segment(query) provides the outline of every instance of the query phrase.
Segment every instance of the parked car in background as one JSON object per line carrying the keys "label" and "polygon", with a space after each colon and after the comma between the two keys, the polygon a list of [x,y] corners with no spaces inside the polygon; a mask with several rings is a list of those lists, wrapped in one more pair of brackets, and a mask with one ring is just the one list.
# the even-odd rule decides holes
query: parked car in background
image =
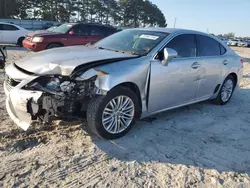
{"label": "parked car in background", "polygon": [[226,44],[228,43],[229,39],[227,38],[219,38],[220,40]]}
{"label": "parked car in background", "polygon": [[241,40],[238,44],[239,47],[249,47],[250,45],[248,41],[245,41]]}
{"label": "parked car in background", "polygon": [[9,23],[0,22],[0,43],[11,44],[16,44],[21,46],[22,44],[22,42],[29,31],[19,26]]}
{"label": "parked car in background", "polygon": [[4,86],[7,99],[6,105],[8,113],[14,122],[24,130],[28,129],[33,120],[40,120],[44,122],[49,122],[55,117],[65,117],[86,112],[88,125],[93,132],[107,139],[113,139],[125,135],[131,128],[135,120],[147,117],[163,111],[207,100],[213,99],[218,104],[223,105],[229,102],[236,87],[240,82],[242,74],[243,60],[229,47],[217,38],[201,32],[188,30],[164,28],[146,28],[142,29],[129,29],[119,32],[104,39],[91,46],[78,46],[53,49],[29,56],[10,65],[6,69],[6,79]]}
{"label": "parked car in background", "polygon": [[85,45],[89,43],[94,43],[105,37],[106,37],[118,31],[117,30],[117,29],[111,26],[107,26],[98,24],[73,23],[72,23],[66,23],[68,24],[63,24],[49,31],[39,32],[30,33],[25,39],[23,42],[24,47],[36,52],[48,49],[66,46],[79,45]]}
{"label": "parked car in background", "polygon": [[238,39],[230,39],[227,44],[229,45],[227,46],[238,46],[238,43],[241,41]]}

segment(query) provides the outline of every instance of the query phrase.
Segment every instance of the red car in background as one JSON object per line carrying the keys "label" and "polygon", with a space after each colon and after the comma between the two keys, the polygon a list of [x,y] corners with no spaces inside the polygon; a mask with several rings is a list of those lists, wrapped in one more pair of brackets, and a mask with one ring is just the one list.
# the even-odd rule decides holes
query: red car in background
{"label": "red car in background", "polygon": [[111,26],[103,25],[99,24],[79,23],[66,23],[68,24],[63,24],[56,28],[52,30],[46,31],[41,31],[30,33],[28,34],[23,42],[23,47],[24,47],[31,50],[36,52],[48,49],[59,47],[77,45],[85,45],[89,43],[94,43],[118,31],[117,29]]}

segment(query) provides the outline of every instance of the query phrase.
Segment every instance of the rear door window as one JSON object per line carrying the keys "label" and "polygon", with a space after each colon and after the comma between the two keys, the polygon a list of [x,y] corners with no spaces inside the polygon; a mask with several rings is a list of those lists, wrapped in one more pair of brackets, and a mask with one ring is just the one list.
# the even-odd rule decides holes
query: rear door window
{"label": "rear door window", "polygon": [[222,54],[223,53],[225,53],[225,49],[221,49],[222,47],[224,48],[220,43],[213,39],[209,37],[201,35],[197,35],[198,49],[198,54],[200,57],[211,56],[218,56]]}
{"label": "rear door window", "polygon": [[104,32],[104,35],[107,36],[108,36],[117,32],[117,29],[113,28],[103,28]]}
{"label": "rear door window", "polygon": [[196,50],[197,52],[196,43],[195,35],[189,34],[183,34],[181,35],[180,35],[171,40],[166,46],[168,48],[174,49],[178,54],[178,58],[196,57]]}
{"label": "rear door window", "polygon": [[9,31],[15,31],[20,30],[16,27],[12,25],[4,24],[2,26],[2,30]]}
{"label": "rear door window", "polygon": [[105,36],[104,32],[105,32],[104,28],[93,26],[89,26],[89,32],[90,36]]}
{"label": "rear door window", "polygon": [[78,26],[74,26],[72,29],[76,35],[83,36],[87,36],[88,34],[88,30],[86,26],[82,25],[76,25]]}

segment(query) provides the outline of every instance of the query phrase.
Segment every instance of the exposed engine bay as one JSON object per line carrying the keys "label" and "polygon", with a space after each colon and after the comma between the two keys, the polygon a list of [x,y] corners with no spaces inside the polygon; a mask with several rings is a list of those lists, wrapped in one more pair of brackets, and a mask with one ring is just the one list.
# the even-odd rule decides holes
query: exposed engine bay
{"label": "exposed engine bay", "polygon": [[86,104],[94,95],[98,94],[99,90],[95,85],[96,76],[93,77],[85,81],[78,81],[71,79],[68,77],[57,76],[49,77],[39,77],[30,83],[23,87],[23,89],[38,91],[42,91],[43,93],[41,97],[36,101],[33,100],[33,98],[29,99],[27,103],[27,111],[31,116],[33,120],[40,120],[43,122],[50,122],[50,117],[65,117],[73,114],[82,110]]}

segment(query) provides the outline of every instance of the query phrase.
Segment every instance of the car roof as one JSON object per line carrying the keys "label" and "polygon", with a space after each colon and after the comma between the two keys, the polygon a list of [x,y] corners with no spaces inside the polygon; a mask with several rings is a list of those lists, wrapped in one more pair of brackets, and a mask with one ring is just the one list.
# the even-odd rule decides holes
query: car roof
{"label": "car roof", "polygon": [[75,22],[71,23],[64,23],[66,24],[73,25],[71,26],[78,25],[82,25],[93,26],[104,27],[108,28],[112,28],[116,29],[116,28],[110,25],[106,25],[98,23],[92,23],[78,22]]}
{"label": "car roof", "polygon": [[134,28],[134,30],[141,30],[150,31],[159,32],[170,33],[168,34],[173,33],[190,33],[197,34],[201,34],[205,35],[203,34],[210,36],[210,35],[199,31],[191,30],[176,28],[167,28],[160,27],[156,28]]}
{"label": "car roof", "polygon": [[0,22],[0,24],[1,24],[14,25],[15,25],[15,24],[7,22]]}

